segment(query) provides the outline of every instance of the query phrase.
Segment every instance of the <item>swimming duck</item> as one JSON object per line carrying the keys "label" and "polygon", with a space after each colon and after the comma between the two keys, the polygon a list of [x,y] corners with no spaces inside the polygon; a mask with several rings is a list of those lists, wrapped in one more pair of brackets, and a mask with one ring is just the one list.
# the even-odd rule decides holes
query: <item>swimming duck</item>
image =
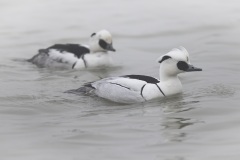
{"label": "swimming duck", "polygon": [[100,31],[92,34],[89,41],[89,45],[71,44],[56,44],[45,49],[40,49],[37,55],[34,56],[30,59],[27,61],[31,62],[39,67],[60,68],[85,69],[83,68],[107,67],[112,65],[112,60],[108,52],[109,51],[113,51],[113,52],[117,51],[113,48],[112,41],[112,37],[110,33],[106,30],[102,30]]}
{"label": "swimming duck", "polygon": [[87,83],[78,89],[66,91],[69,93],[73,93],[78,94],[83,93],[92,95],[96,95],[103,98],[116,102],[121,103],[134,103],[147,101],[153,99],[162,97],[169,96],[182,92],[182,85],[178,77],[179,72],[180,73],[196,71],[202,71],[202,69],[194,66],[190,64],[189,54],[185,48],[181,47],[180,48],[176,48],[164,55],[159,58],[158,61],[160,64],[160,79],[156,79],[156,78],[144,75],[127,75],[116,77],[111,77],[102,79],[91,83]]}

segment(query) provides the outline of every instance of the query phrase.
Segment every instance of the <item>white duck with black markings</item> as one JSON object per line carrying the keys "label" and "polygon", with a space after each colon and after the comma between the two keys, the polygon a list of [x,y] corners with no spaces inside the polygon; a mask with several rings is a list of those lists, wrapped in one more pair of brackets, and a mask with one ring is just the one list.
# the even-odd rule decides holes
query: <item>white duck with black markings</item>
{"label": "white duck with black markings", "polygon": [[110,33],[106,30],[102,30],[100,31],[92,34],[89,41],[89,45],[71,44],[56,44],[45,49],[40,49],[38,54],[34,56],[30,59],[27,61],[31,62],[39,67],[58,68],[70,68],[75,69],[94,68],[99,67],[97,68],[107,67],[112,65],[112,59],[108,52],[109,51],[115,51],[112,44],[112,37]]}
{"label": "white duck with black markings", "polygon": [[142,102],[157,98],[174,95],[182,92],[182,85],[178,77],[179,73],[195,71],[201,71],[203,69],[197,68],[190,64],[189,55],[186,49],[182,47],[174,49],[159,58],[158,61],[160,64],[160,80],[149,76],[141,75],[127,75],[118,77],[114,77],[106,78],[94,82],[88,83],[76,90],[70,90],[66,92],[68,93],[83,94],[81,93],[96,95],[103,98],[116,102],[121,103],[133,103]]}

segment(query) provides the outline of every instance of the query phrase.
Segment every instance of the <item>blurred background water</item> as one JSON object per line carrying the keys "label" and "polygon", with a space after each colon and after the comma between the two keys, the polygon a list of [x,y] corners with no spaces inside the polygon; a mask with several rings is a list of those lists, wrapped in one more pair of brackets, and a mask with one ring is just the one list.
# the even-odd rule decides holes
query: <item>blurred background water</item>
{"label": "blurred background water", "polygon": [[[1,123],[0,132],[0,159],[7,160],[67,160],[116,160],[130,159],[145,160],[239,160],[240,156],[240,120],[239,93],[240,87],[239,74],[240,56],[239,52],[240,46],[240,2],[236,0],[228,1],[224,0],[198,1],[184,0],[180,1],[176,0],[161,1],[157,0],[123,0],[119,1],[101,0],[0,0],[0,119]],[[158,77],[158,65],[155,59],[177,46],[183,46],[190,52],[191,64],[203,68],[203,72],[180,74],[184,89],[183,94],[173,97],[141,104],[124,105],[108,102],[103,99],[65,94],[64,91],[80,87],[85,82],[96,80],[102,77],[130,74],[143,74]],[[114,45],[118,52],[111,54],[116,63],[117,68],[105,70],[78,71],[66,70],[51,70],[37,67],[24,61],[36,54],[38,49],[46,47],[56,43],[87,43],[90,34],[102,29],[107,29],[112,33]]]}

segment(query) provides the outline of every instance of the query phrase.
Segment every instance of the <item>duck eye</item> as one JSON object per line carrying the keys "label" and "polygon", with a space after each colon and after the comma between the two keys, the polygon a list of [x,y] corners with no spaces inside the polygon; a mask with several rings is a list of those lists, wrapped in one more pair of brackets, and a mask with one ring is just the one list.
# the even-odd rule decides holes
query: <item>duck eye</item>
{"label": "duck eye", "polygon": [[158,62],[161,63],[166,60],[172,57],[165,55],[167,56],[163,56],[163,58]]}
{"label": "duck eye", "polygon": [[91,36],[92,38],[95,34],[96,36],[96,33],[92,33]]}
{"label": "duck eye", "polygon": [[177,64],[178,69],[181,70],[186,71],[189,67],[189,66],[186,62],[182,61],[179,61]]}
{"label": "duck eye", "polygon": [[103,40],[101,39],[99,40],[99,44],[103,49],[107,49],[108,44]]}

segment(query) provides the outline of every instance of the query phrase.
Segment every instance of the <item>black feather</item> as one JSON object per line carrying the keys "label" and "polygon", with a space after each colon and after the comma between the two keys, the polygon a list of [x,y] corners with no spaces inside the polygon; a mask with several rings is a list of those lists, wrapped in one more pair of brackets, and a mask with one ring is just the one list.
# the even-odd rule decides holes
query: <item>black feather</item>
{"label": "black feather", "polygon": [[94,37],[92,36],[96,35],[96,33],[92,33],[91,37]]}
{"label": "black feather", "polygon": [[161,60],[158,62],[161,63],[166,60],[172,57],[165,55],[167,56],[163,56]]}
{"label": "black feather", "polygon": [[107,49],[108,44],[106,44],[108,43],[101,39],[99,40],[99,44],[103,49]]}
{"label": "black feather", "polygon": [[144,81],[148,83],[152,83],[155,84],[161,82],[157,79],[149,76],[141,75],[124,75],[126,76],[121,76],[124,77],[134,79],[136,79]]}
{"label": "black feather", "polygon": [[43,51],[45,52],[50,50],[48,49],[55,49],[61,52],[65,52],[63,51],[72,53],[78,58],[79,58],[83,55],[87,53],[91,53],[90,52],[89,48],[82,46],[78,44],[56,44],[52,46],[51,46],[44,50],[44,49],[39,50],[39,51]]}
{"label": "black feather", "polygon": [[177,64],[178,69],[181,70],[186,71],[189,67],[189,66],[186,62],[182,61],[179,61]]}

